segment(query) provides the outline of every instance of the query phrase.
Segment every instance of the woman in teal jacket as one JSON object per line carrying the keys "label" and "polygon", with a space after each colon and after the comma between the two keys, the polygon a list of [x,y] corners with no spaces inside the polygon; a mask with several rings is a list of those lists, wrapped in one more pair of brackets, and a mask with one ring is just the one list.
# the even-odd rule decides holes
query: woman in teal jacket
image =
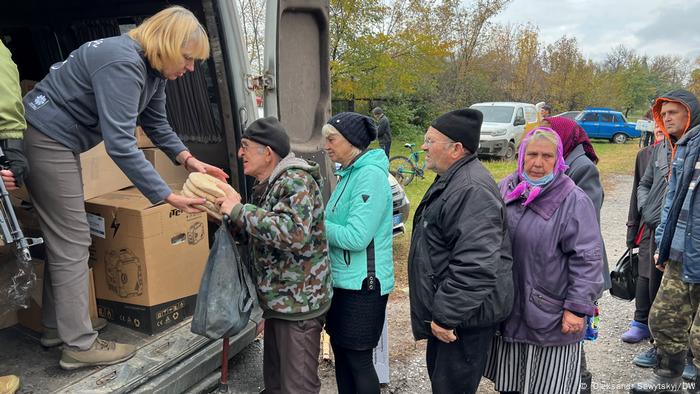
{"label": "woman in teal jacket", "polygon": [[334,293],[327,319],[326,329],[330,336],[335,359],[336,379],[339,393],[380,393],[378,378],[372,362],[372,350],[377,344],[382,331],[388,297],[394,285],[392,246],[392,196],[388,178],[388,159],[381,149],[367,150],[369,143],[376,138],[376,130],[372,119],[356,113],[344,112],[336,115],[321,129],[326,140],[325,149],[331,159],[342,166],[336,173],[339,181],[327,204],[325,212],[326,233],[328,238]]}

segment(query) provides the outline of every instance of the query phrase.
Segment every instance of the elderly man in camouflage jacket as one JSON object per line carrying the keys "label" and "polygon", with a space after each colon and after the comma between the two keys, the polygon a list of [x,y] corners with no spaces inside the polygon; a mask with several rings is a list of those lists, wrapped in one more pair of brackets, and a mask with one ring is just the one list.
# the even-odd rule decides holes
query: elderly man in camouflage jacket
{"label": "elderly man in camouflage jacket", "polygon": [[252,123],[243,134],[238,155],[242,161],[245,174],[256,178],[252,196],[253,203],[243,204],[240,195],[231,188],[225,188],[226,197],[219,199],[221,214],[227,214],[235,227],[247,234],[251,247],[259,299],[266,319],[264,338],[264,380],[267,393],[319,393],[320,381],[317,373],[320,338],[324,315],[329,308],[332,294],[331,277],[324,223],[324,208],[321,189],[322,180],[318,164],[295,157],[290,151],[289,138],[279,121],[273,117],[267,117]]}

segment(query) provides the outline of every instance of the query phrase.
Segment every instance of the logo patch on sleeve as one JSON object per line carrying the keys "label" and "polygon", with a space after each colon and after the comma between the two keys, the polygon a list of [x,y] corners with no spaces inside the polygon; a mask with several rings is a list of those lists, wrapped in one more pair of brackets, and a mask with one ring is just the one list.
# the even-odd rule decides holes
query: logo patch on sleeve
{"label": "logo patch on sleeve", "polygon": [[364,203],[365,201],[365,204],[368,200],[370,196],[365,194],[364,194],[360,197],[362,197]]}

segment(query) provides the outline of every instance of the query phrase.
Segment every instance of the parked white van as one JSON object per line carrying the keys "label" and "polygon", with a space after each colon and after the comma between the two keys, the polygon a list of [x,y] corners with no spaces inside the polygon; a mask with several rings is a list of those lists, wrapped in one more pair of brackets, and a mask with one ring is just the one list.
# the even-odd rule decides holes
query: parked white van
{"label": "parked white van", "polygon": [[516,148],[525,131],[535,127],[538,121],[537,112],[534,105],[526,103],[514,102],[487,102],[474,104],[470,108],[478,110],[483,113],[483,121],[478,152],[479,156],[498,157],[508,160],[514,159],[517,153]]}

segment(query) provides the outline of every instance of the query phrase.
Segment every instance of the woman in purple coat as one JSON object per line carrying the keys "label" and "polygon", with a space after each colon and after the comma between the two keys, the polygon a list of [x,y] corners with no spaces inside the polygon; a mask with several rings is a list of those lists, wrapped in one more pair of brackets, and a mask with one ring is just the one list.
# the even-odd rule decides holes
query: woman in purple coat
{"label": "woman in purple coat", "polygon": [[500,182],[500,192],[506,203],[509,230],[513,248],[513,270],[515,290],[513,310],[501,327],[500,334],[494,340],[485,375],[495,383],[495,388],[502,393],[579,393],[579,373],[581,352],[586,326],[585,316],[594,314],[595,302],[603,287],[602,273],[601,236],[593,204],[589,198],[564,172],[567,168],[562,153],[562,143],[555,131],[540,126],[528,133],[521,144],[517,171]]}

